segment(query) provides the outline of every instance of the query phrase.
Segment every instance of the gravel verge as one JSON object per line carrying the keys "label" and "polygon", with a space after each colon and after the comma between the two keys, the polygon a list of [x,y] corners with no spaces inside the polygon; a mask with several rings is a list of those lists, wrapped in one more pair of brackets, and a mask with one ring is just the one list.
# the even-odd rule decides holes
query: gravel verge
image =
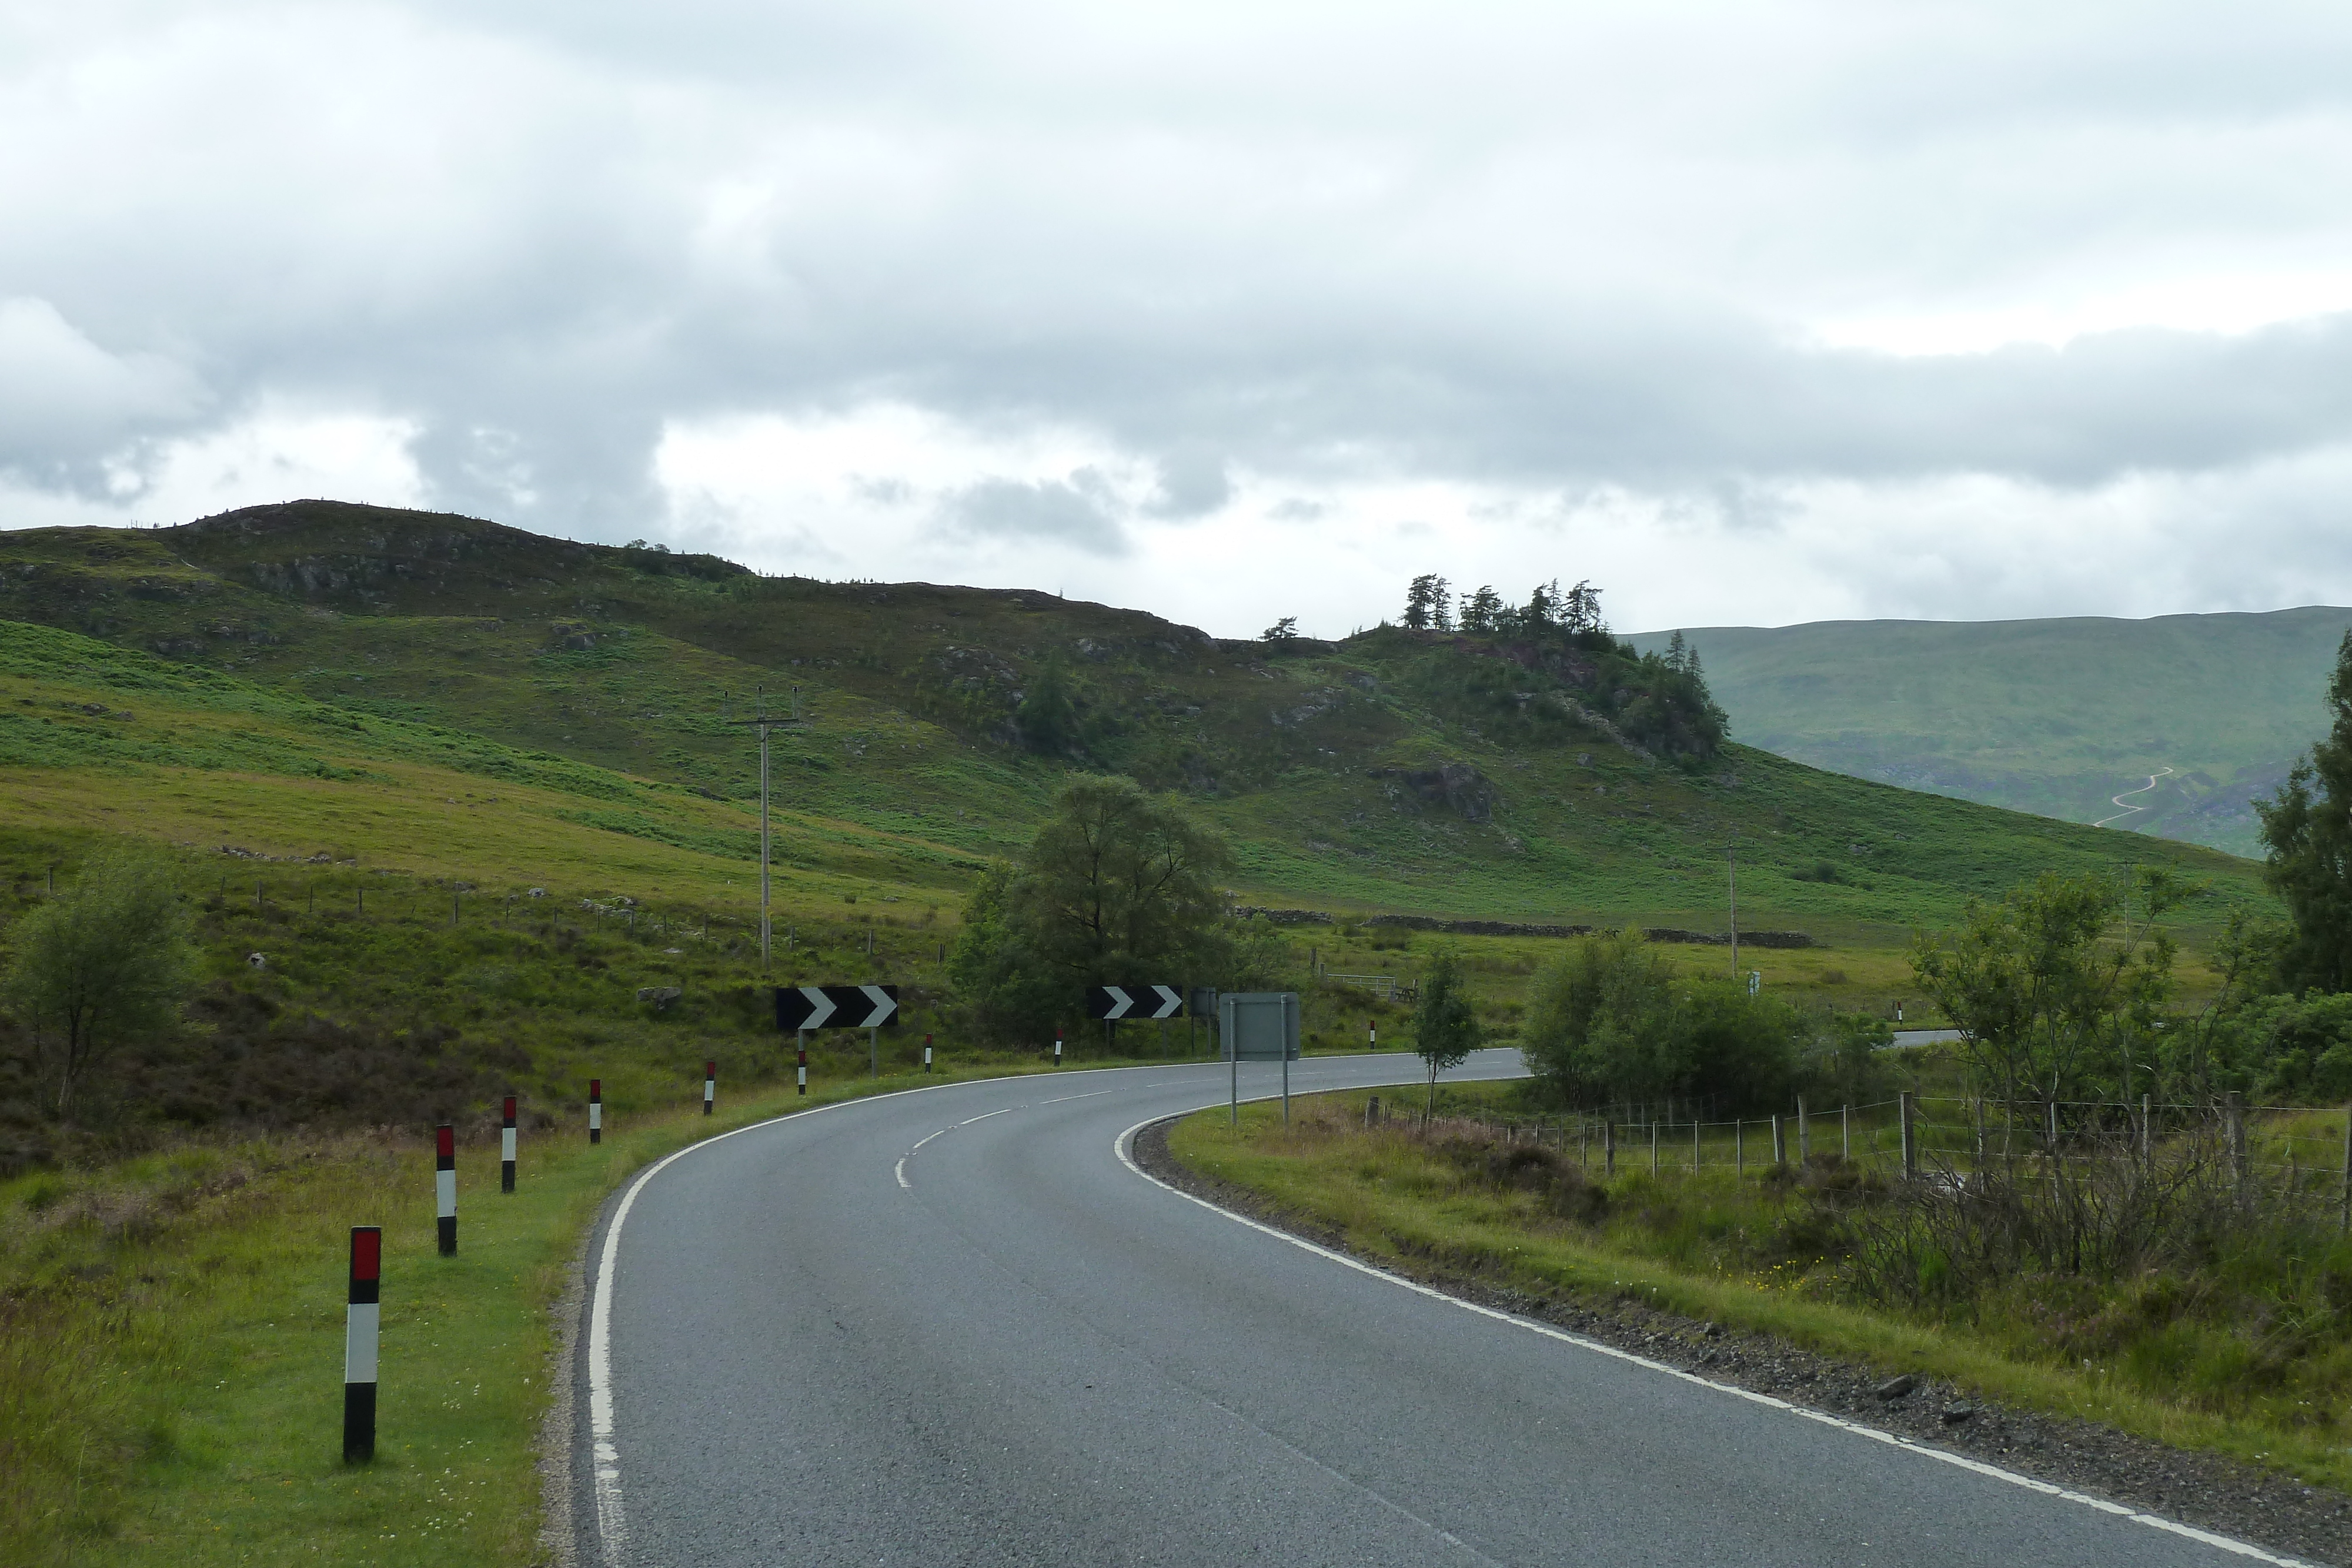
{"label": "gravel verge", "polygon": [[1722,1327],[1633,1301],[1578,1294],[1534,1294],[1424,1258],[1364,1259],[1338,1231],[1236,1185],[1200,1174],[1179,1163],[1166,1146],[1172,1117],[1137,1133],[1132,1152],[1140,1167],[1181,1191],[1465,1301],[1539,1322],[1717,1382],[1769,1395],[1933,1447],[2317,1563],[2352,1565],[2352,1495],[2295,1480],[2223,1456],[2175,1448],[2096,1423],[2012,1408],[1939,1381],[1892,1379],[1880,1370],[1827,1356],[1767,1333]]}

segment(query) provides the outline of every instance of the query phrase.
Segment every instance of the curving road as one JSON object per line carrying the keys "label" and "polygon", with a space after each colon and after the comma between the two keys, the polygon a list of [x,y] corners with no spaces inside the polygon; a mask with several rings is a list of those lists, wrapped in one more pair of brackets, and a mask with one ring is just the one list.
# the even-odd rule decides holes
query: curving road
{"label": "curving road", "polygon": [[[577,1375],[574,1515],[583,1563],[675,1568],[703,1564],[1647,1564],[2205,1565],[2284,1560],[1885,1438],[1445,1299],[1250,1225],[1155,1183],[1124,1160],[1122,1134],[1156,1117],[1224,1100],[1224,1067],[1199,1064],[971,1083],[855,1103],[745,1129],[656,1165],[610,1206],[591,1247],[591,1314]],[[1293,1069],[1299,1090],[1384,1083],[1418,1074],[1412,1057],[1311,1058]],[[1457,1076],[1516,1075],[1515,1053],[1486,1052]],[[1277,1068],[1244,1068],[1244,1094],[1271,1090]]]}
{"label": "curving road", "polygon": [[2149,776],[2147,784],[2137,789],[2125,791],[2110,799],[2112,803],[2123,809],[2117,813],[2094,822],[2093,827],[2103,827],[2133,815],[2147,811],[2150,807],[2126,804],[2126,797],[2154,790],[2160,779],[2172,775],[2175,770],[2168,765]]}

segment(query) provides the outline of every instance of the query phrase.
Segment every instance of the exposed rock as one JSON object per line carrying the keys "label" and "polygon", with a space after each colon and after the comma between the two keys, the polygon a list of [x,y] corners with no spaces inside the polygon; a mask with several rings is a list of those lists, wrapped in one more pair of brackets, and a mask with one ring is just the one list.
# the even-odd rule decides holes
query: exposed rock
{"label": "exposed rock", "polygon": [[1433,768],[1376,768],[1370,776],[1388,780],[1410,792],[1418,804],[1427,808],[1444,807],[1469,822],[1484,822],[1491,820],[1496,798],[1495,785],[1477,770],[1464,764],[1448,762]]}

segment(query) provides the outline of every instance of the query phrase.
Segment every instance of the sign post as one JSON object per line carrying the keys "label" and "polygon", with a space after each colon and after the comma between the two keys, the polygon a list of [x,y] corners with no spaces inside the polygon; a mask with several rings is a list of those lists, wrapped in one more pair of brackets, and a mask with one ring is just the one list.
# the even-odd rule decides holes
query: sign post
{"label": "sign post", "polygon": [[1285,1125],[1289,1122],[1289,1062],[1300,1055],[1300,998],[1296,992],[1221,993],[1217,998],[1219,1024],[1225,1055],[1231,1066],[1230,1124],[1238,1125],[1238,1065],[1241,1060],[1279,1060],[1283,1064],[1283,1103]]}

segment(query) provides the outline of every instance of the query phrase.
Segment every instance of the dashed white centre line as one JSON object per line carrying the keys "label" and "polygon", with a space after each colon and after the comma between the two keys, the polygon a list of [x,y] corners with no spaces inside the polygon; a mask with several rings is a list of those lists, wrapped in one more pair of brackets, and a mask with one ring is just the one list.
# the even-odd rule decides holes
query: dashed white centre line
{"label": "dashed white centre line", "polygon": [[947,1132],[971,1125],[978,1121],[1003,1114],[1019,1106],[1006,1106],[959,1124],[954,1127],[939,1129],[918,1142],[896,1164],[894,1174],[898,1186],[903,1189],[911,1190],[911,1184],[907,1168],[908,1160],[926,1145]]}
{"label": "dashed white centre line", "polygon": [[1106,1090],[1074,1095],[1059,1097],[1038,1103],[1042,1104],[1050,1104],[1108,1094],[1115,1091]]}

